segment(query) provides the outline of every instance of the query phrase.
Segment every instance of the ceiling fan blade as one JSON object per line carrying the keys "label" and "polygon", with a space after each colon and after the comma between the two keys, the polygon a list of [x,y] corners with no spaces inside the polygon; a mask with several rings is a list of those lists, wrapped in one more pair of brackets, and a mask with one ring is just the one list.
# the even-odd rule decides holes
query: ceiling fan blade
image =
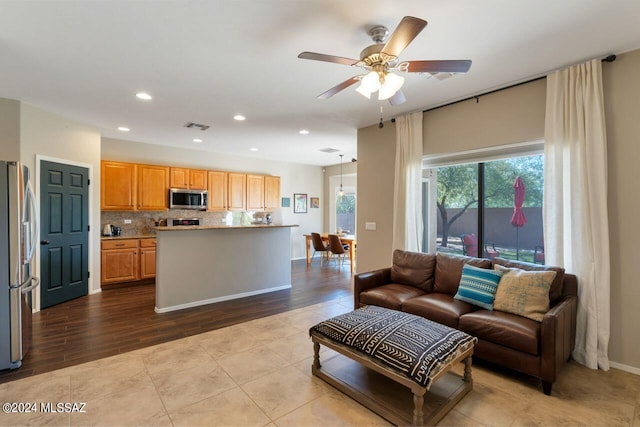
{"label": "ceiling fan blade", "polygon": [[411,16],[405,16],[401,21],[385,45],[381,52],[382,52],[390,56],[398,57],[401,53],[427,25],[427,21]]}
{"label": "ceiling fan blade", "polygon": [[472,60],[420,60],[418,61],[409,61],[407,71],[410,72],[422,72],[435,73],[440,72],[463,73],[468,71],[472,63]]}
{"label": "ceiling fan blade", "polygon": [[362,76],[358,75],[351,78],[337,85],[323,93],[317,96],[317,98],[322,99],[327,99],[341,91],[358,82],[359,82]]}
{"label": "ceiling fan blade", "polygon": [[401,90],[398,90],[393,96],[388,99],[389,103],[394,106],[399,105],[405,102],[406,100],[405,96]]}
{"label": "ceiling fan blade", "polygon": [[298,55],[298,58],[305,59],[321,61],[342,64],[351,66],[359,62],[359,60],[323,54],[311,52],[303,52]]}

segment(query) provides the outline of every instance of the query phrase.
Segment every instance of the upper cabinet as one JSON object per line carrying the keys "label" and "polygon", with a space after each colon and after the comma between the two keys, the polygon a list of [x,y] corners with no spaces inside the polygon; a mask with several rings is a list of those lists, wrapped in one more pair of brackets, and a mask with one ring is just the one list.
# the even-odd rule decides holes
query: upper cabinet
{"label": "upper cabinet", "polygon": [[101,210],[128,211],[142,210],[151,211],[169,210],[168,189],[175,188],[201,190],[208,190],[208,211],[271,211],[280,207],[280,177],[236,172],[212,171],[155,165],[138,164],[105,160],[101,162]]}
{"label": "upper cabinet", "polygon": [[208,211],[227,211],[227,173],[220,171],[208,171]]}
{"label": "upper cabinet", "polygon": [[280,207],[280,177],[274,176],[264,176],[264,204],[265,210],[275,209]]}
{"label": "upper cabinet", "polygon": [[207,190],[207,171],[205,170],[189,169],[189,189]]}
{"label": "upper cabinet", "polygon": [[169,167],[152,165],[137,165],[138,175],[137,210],[168,210]]}
{"label": "upper cabinet", "polygon": [[246,210],[246,174],[241,173],[229,172],[228,175],[228,201],[227,210]]}
{"label": "upper cabinet", "polygon": [[247,200],[246,205],[246,209],[250,211],[260,210],[264,210],[264,185],[265,177],[262,175],[246,174],[246,191],[247,193],[246,198]]}
{"label": "upper cabinet", "polygon": [[174,188],[189,189],[189,169],[185,168],[178,168],[170,167],[170,188]]}
{"label": "upper cabinet", "polygon": [[207,171],[205,170],[182,168],[178,168],[170,167],[170,188],[207,190]]}
{"label": "upper cabinet", "polygon": [[136,210],[136,190],[137,184],[136,165],[131,163],[104,161],[101,164],[101,210]]}

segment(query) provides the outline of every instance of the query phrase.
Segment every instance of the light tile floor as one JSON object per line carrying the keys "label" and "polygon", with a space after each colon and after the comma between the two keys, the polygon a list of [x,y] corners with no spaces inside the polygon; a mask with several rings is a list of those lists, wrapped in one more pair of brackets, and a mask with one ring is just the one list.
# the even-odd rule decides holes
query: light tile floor
{"label": "light tile floor", "polygon": [[[308,337],[308,328],[326,318],[351,310],[351,298],[316,305],[132,352],[0,385],[0,401],[42,403],[72,402],[85,403],[85,413],[0,413],[0,425],[210,426],[360,426],[389,425],[384,420],[311,375],[312,344]],[[552,396],[544,396],[535,380],[509,372],[502,372],[477,364],[473,368],[474,389],[441,421],[440,425],[536,426],[541,425],[640,426],[640,377],[613,369],[607,372],[590,370],[571,362],[554,386]],[[330,355],[331,351],[324,349],[321,359]]]}

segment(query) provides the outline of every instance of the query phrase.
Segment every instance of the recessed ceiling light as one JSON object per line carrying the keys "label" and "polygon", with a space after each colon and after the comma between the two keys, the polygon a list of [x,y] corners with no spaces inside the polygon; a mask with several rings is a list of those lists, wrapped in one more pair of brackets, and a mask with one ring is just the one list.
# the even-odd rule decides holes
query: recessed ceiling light
{"label": "recessed ceiling light", "polygon": [[198,143],[202,143],[203,141],[202,139],[196,138],[192,140],[194,141],[192,142]]}
{"label": "recessed ceiling light", "polygon": [[119,129],[117,130],[124,132],[129,132],[130,130],[130,128],[122,126],[121,126],[117,128]]}
{"label": "recessed ceiling light", "polygon": [[152,96],[147,93],[143,92],[138,92],[140,93],[136,93],[136,97],[142,100],[151,100],[152,98]]}
{"label": "recessed ceiling light", "polygon": [[310,134],[309,133],[309,131],[305,129],[303,129],[299,131],[299,134],[304,135]]}
{"label": "recessed ceiling light", "polygon": [[257,148],[249,148],[251,149],[249,150],[255,152],[260,150]]}
{"label": "recessed ceiling light", "polygon": [[238,115],[240,114],[236,115],[233,118],[238,121],[242,121],[246,120],[246,117],[242,115]]}

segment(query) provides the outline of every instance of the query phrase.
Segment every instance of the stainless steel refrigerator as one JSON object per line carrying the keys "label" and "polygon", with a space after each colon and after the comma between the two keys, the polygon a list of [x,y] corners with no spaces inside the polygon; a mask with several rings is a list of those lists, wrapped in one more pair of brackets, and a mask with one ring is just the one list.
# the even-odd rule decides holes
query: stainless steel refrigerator
{"label": "stainless steel refrigerator", "polygon": [[39,279],[33,276],[32,266],[38,235],[38,214],[36,201],[30,180],[29,168],[18,162],[0,161],[0,370],[19,368],[30,346],[31,336],[32,308],[32,293],[39,284]]}

